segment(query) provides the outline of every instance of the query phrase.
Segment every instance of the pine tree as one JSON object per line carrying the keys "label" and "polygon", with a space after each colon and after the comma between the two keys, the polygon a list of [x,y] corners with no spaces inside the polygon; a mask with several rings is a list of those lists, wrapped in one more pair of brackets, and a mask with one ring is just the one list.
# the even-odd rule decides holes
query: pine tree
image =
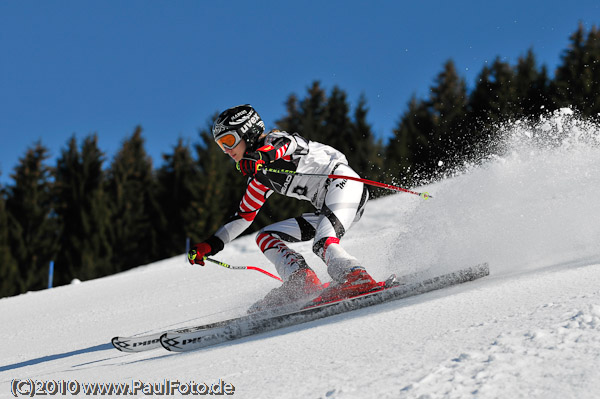
{"label": "pine tree", "polygon": [[318,141],[333,147],[345,154],[348,159],[350,165],[355,167],[358,160],[355,150],[359,147],[355,137],[351,137],[354,132],[352,121],[349,116],[349,107],[345,93],[337,87],[334,87],[326,101],[324,112],[323,125],[319,130]]}
{"label": "pine tree", "polygon": [[540,114],[551,106],[550,80],[547,75],[547,71],[545,66],[538,70],[535,56],[531,48],[524,57],[519,57],[516,68],[515,81],[516,97],[518,105],[515,116],[535,116]]}
{"label": "pine tree", "polygon": [[597,116],[600,111],[600,97],[599,93],[600,87],[600,33],[594,25],[587,36],[583,25],[581,22],[576,32],[571,35],[570,39],[571,43],[568,49],[562,55],[562,63],[557,69],[553,83],[554,98],[558,107],[566,107],[573,106],[583,114]]}
{"label": "pine tree", "polygon": [[353,149],[351,150],[356,157],[354,165],[358,174],[366,178],[377,180],[383,177],[383,173],[384,159],[382,154],[384,150],[381,140],[376,142],[371,126],[367,121],[368,110],[366,98],[363,93],[359,98],[358,103],[355,109],[351,135],[357,143]]}
{"label": "pine tree", "polygon": [[8,215],[6,210],[4,193],[0,190],[0,297],[10,296],[18,294],[24,291],[25,287],[20,276],[18,266],[16,260],[13,258],[9,241],[9,236]]}
{"label": "pine tree", "polygon": [[586,44],[587,63],[586,66],[587,72],[590,97],[590,104],[586,114],[597,118],[600,114],[600,30],[595,26],[593,26],[588,36]]}
{"label": "pine tree", "polygon": [[28,149],[25,156],[20,159],[11,176],[14,181],[14,185],[8,187],[8,195],[6,206],[9,215],[10,241],[13,255],[18,265],[25,290],[37,290],[47,287],[48,266],[57,250],[57,230],[56,219],[52,216],[51,169],[43,163],[48,157],[48,150],[39,142],[32,148]]}
{"label": "pine tree", "polygon": [[113,251],[112,268],[117,272],[150,262],[158,259],[159,245],[157,238],[157,230],[152,222],[159,220],[156,197],[157,185],[153,174],[152,161],[145,151],[142,129],[139,125],[130,137],[124,141],[121,148],[115,156],[108,171],[107,182],[107,193],[111,203],[112,225],[112,247]]}
{"label": "pine tree", "polygon": [[425,177],[425,165],[427,164],[429,156],[429,139],[435,127],[434,117],[428,108],[426,103],[413,96],[408,106],[408,110],[404,114],[393,132],[394,136],[389,142],[386,148],[386,153],[385,168],[397,184],[410,187],[421,182]]}
{"label": "pine tree", "polygon": [[497,58],[491,67],[485,66],[479,75],[477,83],[469,98],[468,128],[471,134],[468,145],[470,149],[468,157],[478,159],[496,151],[496,147],[500,143],[498,135],[501,130],[499,128],[501,124],[511,119],[518,118],[523,115],[521,104],[524,95],[522,86],[530,84],[525,80],[523,69],[521,72],[522,76],[517,78],[515,71],[509,64],[502,62]]}
{"label": "pine tree", "polygon": [[431,174],[435,171],[443,172],[459,164],[465,152],[469,140],[468,133],[463,124],[466,115],[467,97],[466,83],[457,73],[454,63],[450,59],[444,66],[443,70],[437,77],[435,84],[431,89],[430,106],[433,112],[435,126],[432,134],[429,139],[429,157],[426,168]]}
{"label": "pine tree", "polygon": [[570,44],[569,49],[565,50],[562,56],[562,64],[558,67],[553,84],[554,97],[558,107],[566,107],[574,105],[581,109],[587,101],[585,58],[585,29],[582,23],[580,23],[577,30],[570,37]]}
{"label": "pine tree", "polygon": [[502,62],[497,57],[491,68],[485,66],[479,76],[477,84],[470,97],[470,106],[475,117],[490,125],[510,118],[510,116],[515,115],[515,111],[519,106],[519,102],[516,92],[514,71],[509,64]]}
{"label": "pine tree", "polygon": [[157,173],[157,178],[159,187],[158,200],[163,213],[163,224],[159,238],[161,254],[162,257],[173,256],[184,251],[186,238],[190,238],[193,244],[207,238],[200,234],[203,228],[202,219],[203,210],[200,205],[203,194],[202,182],[198,165],[191,153],[189,146],[185,145],[182,139],[179,139],[171,154],[163,155],[164,163]]}
{"label": "pine tree", "polygon": [[294,94],[290,94],[285,102],[287,114],[282,118],[276,121],[277,129],[291,133],[299,133],[302,129],[302,115],[299,109],[299,102],[297,96]]}
{"label": "pine tree", "polygon": [[327,96],[325,92],[320,86],[319,82],[315,81],[309,89],[307,97],[300,102],[300,107],[299,111],[300,117],[300,121],[297,132],[308,139],[322,142],[324,139],[323,127],[325,124],[327,101]]}
{"label": "pine tree", "polygon": [[110,235],[110,205],[105,190],[105,179],[103,169],[104,155],[97,146],[96,134],[85,137],[79,152],[75,136],[71,138],[57,161],[56,176],[56,213],[61,221],[60,248],[57,258],[55,269],[57,284],[67,283],[73,278],[90,279],[109,274],[114,270],[111,264],[112,254]]}

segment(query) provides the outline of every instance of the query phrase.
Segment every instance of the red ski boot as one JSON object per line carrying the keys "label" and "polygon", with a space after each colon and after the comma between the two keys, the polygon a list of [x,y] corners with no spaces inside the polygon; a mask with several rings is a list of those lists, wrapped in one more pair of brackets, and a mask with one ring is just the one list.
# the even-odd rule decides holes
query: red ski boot
{"label": "red ski boot", "polygon": [[380,289],[380,285],[370,276],[364,268],[360,267],[351,270],[349,274],[346,277],[344,282],[330,285],[322,292],[320,296],[313,301],[315,303],[324,303],[338,300],[348,298]]}

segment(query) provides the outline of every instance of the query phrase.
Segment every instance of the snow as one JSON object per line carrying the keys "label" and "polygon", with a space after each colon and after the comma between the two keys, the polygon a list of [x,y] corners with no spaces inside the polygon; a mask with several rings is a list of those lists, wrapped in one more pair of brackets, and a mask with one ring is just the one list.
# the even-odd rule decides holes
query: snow
{"label": "snow", "polygon": [[[398,194],[370,202],[362,220],[342,239],[345,247],[362,261],[376,278],[428,269],[433,273],[441,273],[487,261],[492,274],[481,280],[403,300],[396,301],[183,354],[158,350],[134,354],[120,353],[109,344],[114,335],[135,335],[221,320],[243,314],[246,308],[280,283],[275,280],[251,270],[229,270],[212,264],[202,267],[188,265],[183,255],[112,276],[0,300],[1,326],[0,397],[12,397],[13,380],[98,382],[135,384],[174,381],[213,384],[222,381],[235,387],[234,398],[594,398],[600,395],[600,262],[600,131],[597,125],[579,119],[568,110],[562,110],[533,123],[520,121],[503,126],[503,152],[478,167],[468,166],[464,171],[418,191],[427,191],[435,197],[426,201],[410,194]],[[217,258],[232,264],[258,266],[274,272],[254,243],[253,236],[245,236],[230,244]],[[310,242],[293,245],[304,253],[323,281],[328,279],[325,268],[311,252]]]}

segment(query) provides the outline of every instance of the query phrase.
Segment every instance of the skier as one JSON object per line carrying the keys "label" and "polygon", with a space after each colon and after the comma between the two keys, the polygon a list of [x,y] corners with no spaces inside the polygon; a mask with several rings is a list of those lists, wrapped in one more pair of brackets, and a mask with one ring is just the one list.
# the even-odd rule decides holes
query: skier
{"label": "skier", "polygon": [[[326,179],[300,175],[275,173],[262,170],[267,167],[306,173],[331,174],[336,173],[359,177],[348,165],[346,157],[339,151],[329,146],[306,139],[297,133],[290,133],[274,130],[265,134],[265,126],[259,115],[249,104],[229,108],[220,114],[213,127],[213,136],[220,148],[235,161],[240,172],[249,178],[245,192],[236,213],[208,239],[193,246],[188,255],[189,263],[204,265],[204,257],[217,253],[249,227],[266,200],[273,192],[311,202],[317,211],[269,225],[257,233],[256,242],[262,252],[274,265],[283,282],[281,286],[274,289],[252,307],[251,311],[273,308],[290,302],[317,297],[320,302],[348,297],[373,290],[378,285],[357,259],[349,254],[340,244],[340,240],[353,223],[359,220],[363,213],[369,194],[363,183],[345,179]],[[333,282],[323,290],[321,282],[315,273],[307,264],[302,255],[288,247],[284,242],[298,242],[313,240],[313,250],[325,263]]]}

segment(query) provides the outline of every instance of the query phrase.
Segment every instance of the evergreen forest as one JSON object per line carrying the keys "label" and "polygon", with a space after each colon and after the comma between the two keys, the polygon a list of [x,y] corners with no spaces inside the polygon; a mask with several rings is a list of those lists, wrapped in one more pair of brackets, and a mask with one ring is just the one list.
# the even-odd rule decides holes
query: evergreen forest
{"label": "evergreen forest", "polygon": [[[47,288],[50,260],[55,264],[53,286],[68,284],[75,278],[86,280],[108,275],[184,253],[187,239],[198,242],[208,237],[236,211],[247,181],[212,141],[211,125],[218,113],[211,109],[205,126],[199,129],[197,143],[187,143],[180,139],[165,153],[156,168],[144,148],[143,128],[139,126],[126,138],[113,158],[109,160],[98,144],[97,134],[91,134],[79,142],[74,136],[69,139],[53,164],[49,164],[49,151],[42,142],[32,143],[10,173],[10,182],[0,188],[0,297]],[[581,24],[572,35],[555,71],[538,64],[533,49],[527,50],[513,66],[499,57],[483,66],[470,90],[451,59],[445,63],[431,85],[427,99],[414,97],[398,113],[398,122],[386,143],[375,137],[369,124],[368,105],[364,96],[350,102],[342,87],[325,88],[317,81],[308,84],[306,92],[300,96],[292,94],[285,100],[285,115],[275,123],[278,129],[301,134],[307,138],[331,145],[344,153],[352,167],[363,177],[409,188],[438,179],[468,163],[478,162],[493,152],[499,123],[524,118],[536,118],[563,107],[571,107],[581,116],[597,120],[600,114],[600,32],[595,26],[587,31]],[[311,210],[310,204],[272,195],[259,214],[248,234],[268,224]],[[371,189],[371,198],[388,194],[384,191]]]}

